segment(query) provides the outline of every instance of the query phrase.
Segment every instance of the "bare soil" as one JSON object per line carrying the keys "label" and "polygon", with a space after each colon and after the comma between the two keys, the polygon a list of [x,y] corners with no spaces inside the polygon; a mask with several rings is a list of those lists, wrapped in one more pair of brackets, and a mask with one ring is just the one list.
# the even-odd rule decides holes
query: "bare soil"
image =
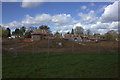
{"label": "bare soil", "polygon": [[[72,51],[75,53],[97,53],[95,52],[103,53],[116,52],[114,53],[118,52],[118,42],[116,41],[101,41],[100,43],[92,42],[73,42],[70,40],[50,40],[50,45],[49,43],[50,49],[49,48],[50,52],[55,53],[72,53]],[[42,40],[31,42],[23,42],[22,40],[18,40],[16,45],[15,40],[3,40],[2,43],[2,53],[5,54],[10,53],[14,53],[16,48],[17,50],[17,52],[20,53],[41,53],[48,52],[48,40]],[[61,43],[61,45],[58,44]],[[17,48],[16,46],[17,44]]]}

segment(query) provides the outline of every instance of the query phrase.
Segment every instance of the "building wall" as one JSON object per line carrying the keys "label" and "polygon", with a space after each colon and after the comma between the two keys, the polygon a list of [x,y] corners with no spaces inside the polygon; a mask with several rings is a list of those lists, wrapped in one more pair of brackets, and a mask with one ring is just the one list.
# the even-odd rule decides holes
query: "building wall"
{"label": "building wall", "polygon": [[33,34],[31,38],[34,40],[40,40],[40,36],[39,35],[35,36],[37,35],[34,36]]}
{"label": "building wall", "polygon": [[65,33],[64,38],[71,38],[71,34],[66,34]]}

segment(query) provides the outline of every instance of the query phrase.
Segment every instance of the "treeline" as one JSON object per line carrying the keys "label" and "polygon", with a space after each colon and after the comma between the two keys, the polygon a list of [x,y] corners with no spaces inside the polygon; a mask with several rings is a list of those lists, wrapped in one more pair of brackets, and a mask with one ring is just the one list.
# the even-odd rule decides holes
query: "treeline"
{"label": "treeline", "polygon": [[[91,31],[90,29],[86,30],[86,33],[84,33],[84,29],[82,27],[78,26],[76,28],[71,30],[71,32],[67,32],[66,34],[84,34],[86,36],[91,37],[98,38],[98,36],[101,38],[108,40],[116,40],[116,39],[120,40],[120,33],[119,35],[116,31],[112,30],[111,30],[106,33],[102,35],[99,34],[101,33],[94,33],[92,36]],[[1,32],[2,30],[2,35],[0,34],[1,37],[3,38],[7,38],[12,36],[13,35],[14,35],[20,38],[31,38],[31,32],[35,32],[33,31],[38,28],[33,27],[25,28],[27,27],[23,26],[21,28],[17,28],[13,31],[11,33],[11,29],[10,28],[6,28],[6,30],[4,27],[0,26]],[[49,27],[46,25],[43,25],[39,26],[39,28],[45,30],[47,32],[49,32],[55,37],[62,37],[63,36],[61,32],[60,34],[58,31],[53,35],[51,31],[50,31],[50,27]]]}
{"label": "treeline", "polygon": [[1,34],[2,38],[7,38],[13,36],[13,35],[17,37],[24,38],[31,38],[31,32],[33,32],[33,29],[31,29],[32,27],[28,29],[27,30],[25,26],[24,28],[24,26],[19,29],[20,28],[17,28],[12,32],[10,28],[6,28],[6,30],[4,27],[0,26],[0,27],[2,30],[1,29],[2,33],[2,36]]}

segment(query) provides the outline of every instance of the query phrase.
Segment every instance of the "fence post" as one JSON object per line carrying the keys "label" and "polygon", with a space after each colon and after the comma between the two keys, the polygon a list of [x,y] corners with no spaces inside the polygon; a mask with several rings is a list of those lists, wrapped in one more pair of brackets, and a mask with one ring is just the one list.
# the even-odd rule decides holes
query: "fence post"
{"label": "fence post", "polygon": [[102,52],[99,50],[101,50],[100,47],[101,49],[100,44],[100,37],[98,37],[98,53]]}
{"label": "fence post", "polygon": [[48,56],[50,52],[49,47],[50,49],[49,40],[49,33],[48,36]]}
{"label": "fence post", "polygon": [[15,56],[14,56],[16,59],[17,55],[18,51],[17,53],[18,42],[16,37],[15,42],[15,49],[14,47],[15,51]]}
{"label": "fence post", "polygon": [[34,56],[34,40],[32,38],[32,52]]}
{"label": "fence post", "polygon": [[72,53],[74,53],[74,38],[72,38]]}

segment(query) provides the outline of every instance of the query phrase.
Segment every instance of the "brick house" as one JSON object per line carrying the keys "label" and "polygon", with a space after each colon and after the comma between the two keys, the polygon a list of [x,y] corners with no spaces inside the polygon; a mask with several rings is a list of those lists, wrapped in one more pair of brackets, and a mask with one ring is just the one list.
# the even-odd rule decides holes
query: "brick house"
{"label": "brick house", "polygon": [[38,28],[40,29],[35,29],[34,32],[31,33],[31,38],[34,40],[40,40],[49,39],[47,38],[52,39],[53,39],[52,33],[50,31],[49,34],[46,30],[42,29]]}

